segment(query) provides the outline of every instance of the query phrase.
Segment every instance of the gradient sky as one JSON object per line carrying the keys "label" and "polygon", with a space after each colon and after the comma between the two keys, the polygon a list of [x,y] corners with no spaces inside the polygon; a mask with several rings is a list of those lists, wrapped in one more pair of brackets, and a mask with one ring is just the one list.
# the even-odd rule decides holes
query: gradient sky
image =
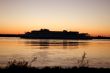
{"label": "gradient sky", "polygon": [[65,29],[65,30],[72,31],[86,32],[91,34],[94,35],[106,35],[110,36],[110,0],[0,0],[0,33],[19,33],[23,33],[27,31],[30,31],[34,29],[38,30],[42,28],[47,28],[51,30],[57,30],[61,31]]}

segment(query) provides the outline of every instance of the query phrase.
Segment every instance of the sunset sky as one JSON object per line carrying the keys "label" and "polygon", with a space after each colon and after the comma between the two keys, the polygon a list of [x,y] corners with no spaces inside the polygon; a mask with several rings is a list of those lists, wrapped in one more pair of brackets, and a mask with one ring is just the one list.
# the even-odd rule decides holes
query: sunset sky
{"label": "sunset sky", "polygon": [[75,31],[84,32],[88,33],[92,35],[101,35],[110,36],[110,0],[0,0],[0,33],[3,34],[3,33],[6,34],[6,33],[11,34],[18,34],[23,33],[27,31],[36,30],[38,30],[42,28],[45,28],[56,31],[61,31],[65,29],[66,30],[71,31]]}

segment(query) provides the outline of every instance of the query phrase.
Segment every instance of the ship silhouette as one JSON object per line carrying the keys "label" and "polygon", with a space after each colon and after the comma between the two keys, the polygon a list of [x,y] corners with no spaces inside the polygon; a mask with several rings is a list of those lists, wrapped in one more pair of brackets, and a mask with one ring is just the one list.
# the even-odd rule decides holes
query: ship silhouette
{"label": "ship silhouette", "polygon": [[87,33],[80,33],[76,31],[74,32],[65,30],[61,31],[51,31],[48,29],[41,29],[39,30],[34,30],[30,32],[27,32],[21,36],[21,38],[32,39],[92,39],[92,37]]}

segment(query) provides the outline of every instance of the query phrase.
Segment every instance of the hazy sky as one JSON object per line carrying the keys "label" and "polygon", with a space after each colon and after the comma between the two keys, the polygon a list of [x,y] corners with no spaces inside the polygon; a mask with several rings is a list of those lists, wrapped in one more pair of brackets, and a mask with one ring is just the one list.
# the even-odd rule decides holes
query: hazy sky
{"label": "hazy sky", "polygon": [[93,35],[99,34],[100,35],[109,35],[110,37],[110,0],[0,0],[0,33],[23,33],[27,31],[32,31],[30,30],[36,29],[38,30],[42,28],[47,28],[51,30],[60,30],[60,31],[65,29],[71,31],[76,31],[85,32],[89,33]]}

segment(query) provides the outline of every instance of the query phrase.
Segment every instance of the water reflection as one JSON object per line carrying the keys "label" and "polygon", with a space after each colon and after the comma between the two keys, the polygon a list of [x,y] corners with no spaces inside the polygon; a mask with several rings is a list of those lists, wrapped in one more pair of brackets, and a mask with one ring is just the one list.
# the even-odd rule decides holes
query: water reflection
{"label": "water reflection", "polygon": [[51,46],[61,46],[59,47],[63,46],[63,49],[66,49],[68,47],[73,47],[71,46],[75,47],[83,45],[84,47],[84,45],[88,45],[90,43],[88,42],[80,41],[76,40],[78,41],[66,40],[59,40],[61,41],[57,40],[49,40],[45,39],[42,39],[38,40],[31,40],[23,42],[27,45],[32,46],[40,46],[40,49],[48,49],[50,45]]}
{"label": "water reflection", "polygon": [[34,53],[34,56],[37,56],[37,65],[41,64],[44,65],[42,64],[47,64],[49,62],[49,58],[48,55],[49,55],[48,51],[40,51],[36,53]]}
{"label": "water reflection", "polygon": [[32,57],[37,57],[37,61],[33,62],[33,64],[32,65],[36,67],[53,66],[71,67],[76,66],[77,64],[77,59],[81,59],[80,58],[85,50],[86,54],[87,52],[87,56],[89,60],[89,65],[92,67],[105,67],[110,68],[110,40],[56,40],[38,39],[29,39],[11,38],[0,38],[0,65],[6,65],[10,58],[22,59],[32,61],[30,60],[34,58]]}

